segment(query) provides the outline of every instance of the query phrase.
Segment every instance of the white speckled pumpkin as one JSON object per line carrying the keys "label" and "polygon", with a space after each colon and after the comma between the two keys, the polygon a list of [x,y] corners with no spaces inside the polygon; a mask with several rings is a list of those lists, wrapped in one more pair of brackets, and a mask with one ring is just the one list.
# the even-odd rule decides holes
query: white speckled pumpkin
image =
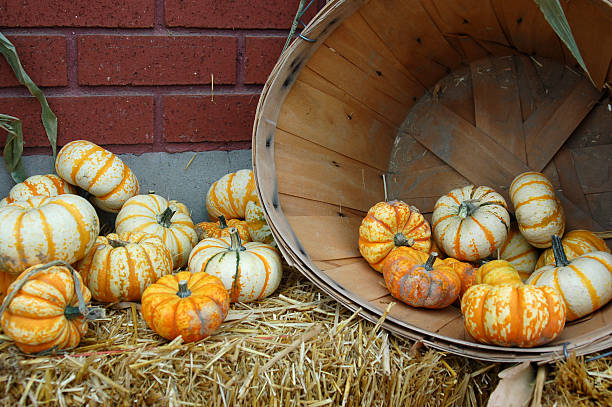
{"label": "white speckled pumpkin", "polygon": [[275,245],[275,241],[270,228],[265,218],[263,210],[259,203],[254,201],[248,201],[245,212],[245,220],[247,223],[248,230],[252,241]]}
{"label": "white speckled pumpkin", "polygon": [[63,260],[69,263],[73,263],[83,258],[93,246],[99,233],[99,220],[93,206],[85,199],[79,196],[71,194],[64,194],[53,197],[36,196],[24,201],[18,201],[0,209],[0,271],[5,271],[13,273],[20,273],[26,268],[37,264],[49,262],[53,260]]}
{"label": "white speckled pumpkin", "polygon": [[542,174],[537,172],[526,172],[516,177],[511,184],[509,192],[514,208],[520,231],[531,245],[538,248],[551,247],[551,235],[563,235],[565,227],[565,215],[561,204],[555,194],[552,183]]}
{"label": "white speckled pumpkin", "polygon": [[0,208],[16,201],[26,200],[34,196],[45,196],[49,197],[64,194],[76,194],[76,188],[59,177],[54,174],[48,174],[46,175],[34,175],[29,177],[24,181],[13,186],[9,192],[8,196],[0,201]]}
{"label": "white speckled pumpkin", "polygon": [[193,222],[190,217],[183,213],[173,210],[166,199],[158,195],[150,194],[146,195],[138,195],[131,198],[125,203],[117,216],[115,225],[117,233],[142,232],[160,236],[172,254],[174,269],[180,268],[186,264],[193,246],[198,242]]}
{"label": "white speckled pumpkin", "polygon": [[561,241],[558,236],[553,236],[552,242],[555,255],[556,264],[544,266],[533,273],[528,280],[527,284],[552,287],[561,293],[567,308],[567,320],[571,321],[591,313],[602,307],[612,299],[612,254],[606,252],[598,251],[585,254],[570,261],[566,258]]}
{"label": "white speckled pumpkin", "polygon": [[117,213],[127,200],[139,193],[139,186],[137,178],[127,165],[118,157],[112,153],[86,140],[76,140],[65,145],[58,153],[55,165],[56,171],[59,176],[73,185],[77,185],[91,194],[93,203],[103,210]]}
{"label": "white speckled pumpkin", "polygon": [[464,187],[455,189],[440,198],[435,204],[432,219],[432,227],[435,240],[448,256],[465,261],[473,261],[484,258],[492,254],[505,242],[510,224],[510,218],[504,198],[489,187],[469,185]]}
{"label": "white speckled pumpkin", "polygon": [[192,273],[203,272],[219,277],[223,282],[230,295],[231,302],[241,301],[246,302],[264,298],[272,294],[280,283],[282,275],[282,267],[278,251],[272,246],[257,242],[241,243],[239,235],[234,227],[229,237],[204,239],[195,246],[189,258],[189,269]]}
{"label": "white speckled pumpkin", "polygon": [[517,225],[513,224],[510,229],[506,240],[499,250],[499,258],[510,262],[516,269],[522,280],[526,280],[535,269],[539,254],[538,250],[529,244],[519,231]]}
{"label": "white speckled pumpkin", "polygon": [[206,204],[208,213],[211,219],[216,220],[219,215],[223,215],[227,220],[237,218],[244,219],[247,203],[250,201],[259,201],[255,189],[255,183],[252,170],[244,169],[236,172],[227,174],[212,184],[208,191],[206,198]]}
{"label": "white speckled pumpkin", "polygon": [[95,300],[105,302],[128,301],[139,301],[145,288],[163,276],[171,273],[173,267],[172,258],[169,250],[159,236],[143,233],[125,233],[120,235],[112,234],[105,236],[99,236],[94,247],[85,258],[78,263],[77,267]]}

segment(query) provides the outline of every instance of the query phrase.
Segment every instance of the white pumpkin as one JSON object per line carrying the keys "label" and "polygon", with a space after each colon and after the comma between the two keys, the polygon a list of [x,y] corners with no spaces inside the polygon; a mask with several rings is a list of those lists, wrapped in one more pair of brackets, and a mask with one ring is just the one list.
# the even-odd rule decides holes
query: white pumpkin
{"label": "white pumpkin", "polygon": [[175,270],[186,264],[193,246],[198,242],[192,219],[184,213],[176,211],[170,207],[169,202],[161,196],[153,194],[135,196],[127,200],[117,216],[115,225],[117,233],[140,232],[152,234],[160,236],[171,253]]}
{"label": "white pumpkin", "polygon": [[31,266],[56,260],[63,260],[69,263],[73,263],[83,258],[93,246],[99,233],[99,220],[93,206],[85,199],[77,195],[69,194],[65,194],[53,197],[36,196],[24,201],[17,201],[0,209],[0,270],[12,273],[19,273]]}
{"label": "white pumpkin", "polygon": [[513,224],[510,229],[506,240],[499,250],[499,258],[510,262],[518,272],[522,280],[526,280],[535,269],[539,256],[538,250],[529,244],[519,231],[517,225]]}
{"label": "white pumpkin", "polygon": [[13,186],[9,192],[8,196],[0,201],[0,208],[17,201],[26,200],[34,196],[45,196],[49,197],[64,194],[76,194],[77,192],[76,188],[62,179],[58,176],[54,174],[48,174],[46,175],[34,175],[29,177],[24,181]]}
{"label": "white pumpkin", "polygon": [[282,267],[280,257],[277,250],[269,245],[257,242],[241,243],[237,229],[231,228],[230,237],[204,239],[195,246],[189,258],[189,270],[193,273],[202,271],[220,278],[229,292],[231,301],[249,302],[269,296],[278,288],[282,275]]}
{"label": "white pumpkin", "polygon": [[440,198],[435,204],[432,219],[432,227],[436,244],[450,257],[465,261],[473,261],[484,258],[492,254],[505,242],[510,224],[510,219],[505,200],[502,196],[489,187],[469,185],[464,187],[455,189]]}
{"label": "white pumpkin", "polygon": [[543,174],[536,172],[526,172],[516,177],[510,187],[510,197],[514,208],[520,231],[531,245],[538,248],[546,248],[551,246],[551,235],[563,235],[565,228],[565,216],[562,205],[555,194],[553,185]]}
{"label": "white pumpkin", "polygon": [[276,244],[269,225],[267,224],[262,207],[256,201],[249,201],[247,204],[245,214],[245,220],[247,223],[248,230],[252,241],[274,245]]}

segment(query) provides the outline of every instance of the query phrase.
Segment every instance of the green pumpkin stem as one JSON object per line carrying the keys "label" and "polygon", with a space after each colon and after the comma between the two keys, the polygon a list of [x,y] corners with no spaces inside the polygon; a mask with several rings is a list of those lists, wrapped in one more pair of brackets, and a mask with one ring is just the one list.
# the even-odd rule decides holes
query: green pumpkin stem
{"label": "green pumpkin stem", "polygon": [[119,239],[108,239],[108,242],[110,246],[114,248],[123,247],[127,246],[130,243]]}
{"label": "green pumpkin stem", "polygon": [[176,211],[172,209],[168,206],[159,216],[158,214],[158,223],[164,227],[166,228],[170,228],[172,224],[171,220]]}
{"label": "green pumpkin stem", "polygon": [[240,236],[238,230],[234,227],[230,227],[232,228],[229,228],[230,237],[231,241],[230,250],[235,251],[242,251],[246,250],[244,246],[242,244]]}
{"label": "green pumpkin stem", "polygon": [[179,289],[177,293],[177,296],[181,298],[185,298],[189,297],[192,293],[188,288],[188,283],[186,280],[182,280],[178,282]]}
{"label": "green pumpkin stem", "polygon": [[433,270],[433,266],[438,254],[437,252],[432,252],[426,262],[423,266],[427,271],[431,271]]}
{"label": "green pumpkin stem", "polygon": [[478,202],[475,200],[466,200],[461,203],[458,210],[458,216],[463,219],[464,219],[472,215],[479,207],[479,206],[474,204],[474,202]]}
{"label": "green pumpkin stem", "polygon": [[65,317],[69,320],[73,320],[79,317],[83,316],[81,312],[78,307],[67,305],[64,312]]}
{"label": "green pumpkin stem", "polygon": [[570,264],[565,253],[561,238],[556,235],[552,235],[552,248],[555,260],[556,267],[564,267]]}
{"label": "green pumpkin stem", "polygon": [[228,226],[225,217],[222,215],[219,216],[219,221],[220,229],[224,229],[228,228]]}
{"label": "green pumpkin stem", "polygon": [[394,243],[396,247],[404,246],[411,247],[415,244],[415,240],[412,238],[406,238],[406,236],[402,233],[400,232],[394,235]]}

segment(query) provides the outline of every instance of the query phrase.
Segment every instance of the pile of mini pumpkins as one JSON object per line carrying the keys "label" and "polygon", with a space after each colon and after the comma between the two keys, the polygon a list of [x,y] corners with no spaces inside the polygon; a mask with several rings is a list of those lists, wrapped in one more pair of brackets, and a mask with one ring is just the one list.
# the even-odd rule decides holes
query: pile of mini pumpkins
{"label": "pile of mini pumpkins", "polygon": [[[87,319],[100,317],[100,309],[89,305],[91,299],[101,302],[140,301],[143,318],[151,328],[164,338],[173,339],[180,335],[185,342],[202,339],[217,330],[228,314],[230,302],[261,299],[273,293],[280,283],[282,268],[279,255],[256,194],[252,170],[242,170],[223,176],[210,187],[206,196],[206,205],[210,218],[219,221],[194,224],[188,208],[182,203],[166,199],[153,193],[139,195],[139,183],[134,173],[114,154],[88,141],[78,140],[66,144],[58,154],[55,164],[57,175],[35,175],[14,186],[7,197],[0,202],[0,294],[4,299],[0,308],[2,329],[22,351],[31,353],[76,347],[87,330]],[[115,233],[99,237],[100,223],[94,205],[105,211],[116,213]]]}
{"label": "pile of mini pumpkins", "polygon": [[558,336],[567,321],[575,320],[595,311],[612,299],[612,253],[604,241],[588,230],[576,230],[565,233],[565,213],[551,183],[542,173],[528,172],[515,177],[508,192],[514,208],[514,220],[504,198],[492,188],[472,185],[455,189],[438,199],[433,210],[431,226],[418,209],[401,201],[381,202],[370,208],[359,229],[359,251],[373,269],[383,274],[386,285],[392,296],[413,307],[440,309],[459,301],[466,331],[478,342],[503,346],[534,347],[550,342]]}

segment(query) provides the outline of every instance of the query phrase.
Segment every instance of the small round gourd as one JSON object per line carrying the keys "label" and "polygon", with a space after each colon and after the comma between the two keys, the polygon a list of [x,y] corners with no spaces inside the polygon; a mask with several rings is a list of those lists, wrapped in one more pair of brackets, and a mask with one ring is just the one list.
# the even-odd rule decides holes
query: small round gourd
{"label": "small round gourd", "polygon": [[231,302],[248,302],[264,298],[270,295],[278,288],[282,275],[282,267],[280,257],[277,250],[272,246],[257,242],[250,242],[243,245],[236,229],[231,227],[230,237],[204,239],[195,246],[189,258],[189,271],[194,272],[205,272],[219,277],[223,282],[230,295]]}
{"label": "small round gourd", "polygon": [[16,201],[26,200],[34,196],[45,196],[49,197],[64,194],[76,194],[77,192],[76,188],[62,179],[58,176],[54,174],[48,174],[46,175],[34,175],[29,177],[24,181],[13,186],[9,192],[8,196],[0,201],[0,208]]}
{"label": "small round gourd", "polygon": [[428,253],[431,246],[431,230],[428,222],[416,208],[398,200],[387,202],[380,202],[370,208],[360,225],[358,246],[361,254],[374,270],[382,272],[385,260],[392,250],[399,247],[408,247]]}
{"label": "small round gourd", "polygon": [[106,236],[99,236],[93,249],[76,266],[95,300],[103,302],[132,301],[139,301],[145,288],[156,281],[161,277],[172,272],[173,265],[171,253],[159,236],[143,233],[125,233],[121,234],[110,234]]}
{"label": "small round gourd", "polygon": [[142,315],[148,326],[164,338],[172,340],[180,335],[184,342],[194,342],[205,338],[216,332],[227,316],[229,309],[229,295],[219,278],[205,273],[178,272],[177,274],[166,275],[153,284],[147,287],[142,296]]}
{"label": "small round gourd", "polygon": [[448,256],[464,261],[474,261],[485,258],[493,253],[505,242],[510,224],[510,219],[505,200],[502,196],[489,187],[469,185],[464,187],[455,189],[438,199],[434,207],[432,218],[433,232],[436,242]]}
{"label": "small round gourd", "polygon": [[518,225],[513,224],[510,229],[506,240],[499,250],[499,259],[506,260],[514,266],[523,280],[526,280],[529,276],[536,268],[539,252],[535,247],[531,246],[519,231],[518,229]]}
{"label": "small round gourd", "polygon": [[93,143],[85,140],[76,140],[67,144],[59,151],[55,164],[56,171],[59,176],[70,183],[78,186],[90,193],[92,202],[101,209],[110,212],[118,212],[124,203],[139,192],[139,184],[137,178],[128,166],[116,155]]}
{"label": "small round gourd", "polygon": [[195,225],[195,230],[199,241],[200,241],[206,238],[217,238],[226,236],[230,236],[229,228],[233,227],[238,230],[240,237],[243,242],[250,242],[251,239],[246,221],[244,221],[237,219],[230,219],[228,222],[223,215],[219,215],[219,222],[201,222]]}
{"label": "small round gourd", "polygon": [[236,172],[227,174],[212,184],[207,193],[206,198],[206,206],[210,219],[216,220],[221,214],[227,219],[233,219],[237,218],[244,219],[247,203],[251,201],[258,201],[253,173],[251,169],[244,169]]}
{"label": "small round gourd", "polygon": [[612,254],[601,251],[591,252],[570,260],[566,258],[561,239],[557,236],[553,236],[552,241],[556,264],[545,266],[535,271],[526,282],[539,287],[548,286],[561,293],[567,309],[567,320],[571,321],[589,314],[602,307],[612,299]]}
{"label": "small round gourd", "polygon": [[[605,241],[601,239],[591,232],[586,230],[573,230],[565,234],[561,241],[567,260],[572,260],[584,254],[596,251],[601,251],[610,253],[610,249],[607,245]],[[555,264],[555,257],[553,249],[551,248],[544,250],[536,262],[535,269],[540,269],[546,265]]]}
{"label": "small round gourd", "polygon": [[247,223],[248,230],[252,241],[275,245],[274,237],[270,228],[266,221],[263,209],[259,203],[254,201],[247,202],[245,213],[245,220]]}
{"label": "small round gourd", "polygon": [[532,246],[539,248],[546,248],[551,246],[551,235],[563,235],[565,227],[565,214],[562,206],[555,194],[553,185],[542,173],[534,172],[526,172],[516,177],[511,184],[509,192],[517,220],[520,232]]}
{"label": "small round gourd", "polygon": [[93,206],[85,199],[77,195],[67,194],[51,197],[36,196],[24,201],[17,201],[0,209],[0,271],[15,273],[20,273],[28,267],[54,260],[64,260],[70,264],[82,259],[93,246],[99,233],[99,219]]}

